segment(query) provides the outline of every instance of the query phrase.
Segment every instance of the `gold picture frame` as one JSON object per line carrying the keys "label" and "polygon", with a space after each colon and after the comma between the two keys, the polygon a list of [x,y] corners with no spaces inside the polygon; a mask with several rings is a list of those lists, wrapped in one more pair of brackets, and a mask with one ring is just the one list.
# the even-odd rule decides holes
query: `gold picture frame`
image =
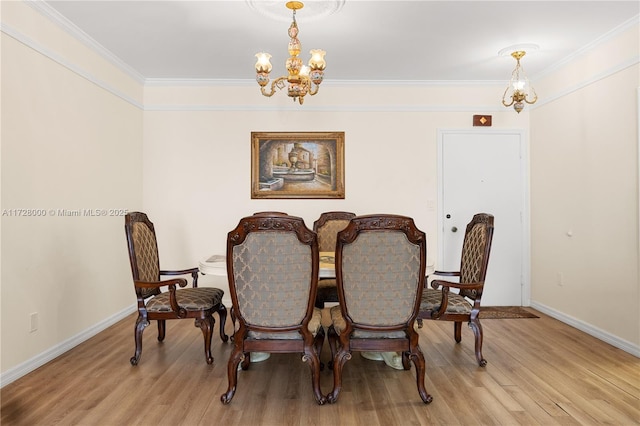
{"label": "gold picture frame", "polygon": [[345,199],[344,168],[344,132],[251,132],[251,198],[334,198]]}

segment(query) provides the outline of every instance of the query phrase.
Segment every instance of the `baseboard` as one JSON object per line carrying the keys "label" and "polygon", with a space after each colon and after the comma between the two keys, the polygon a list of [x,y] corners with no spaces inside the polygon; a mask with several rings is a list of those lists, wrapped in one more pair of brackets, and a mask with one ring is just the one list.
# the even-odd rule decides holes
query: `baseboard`
{"label": "baseboard", "polygon": [[582,331],[630,354],[640,358],[640,346],[634,344],[609,333],[596,327],[539,303],[531,301],[530,307],[535,309],[566,324]]}
{"label": "baseboard", "polygon": [[132,305],[113,315],[98,323],[78,334],[58,344],[36,356],[0,374],[0,388],[22,377],[80,344],[135,312],[136,312],[136,304]]}

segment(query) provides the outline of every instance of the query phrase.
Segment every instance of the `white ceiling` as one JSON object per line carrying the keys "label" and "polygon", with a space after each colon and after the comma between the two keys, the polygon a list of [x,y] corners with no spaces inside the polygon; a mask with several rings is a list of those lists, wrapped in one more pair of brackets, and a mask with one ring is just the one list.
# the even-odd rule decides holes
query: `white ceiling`
{"label": "white ceiling", "polygon": [[[456,80],[481,81],[507,81],[516,61],[509,56],[499,56],[497,52],[508,46],[525,43],[539,45],[538,51],[528,53],[521,63],[531,78],[561,63],[622,25],[638,20],[640,4],[637,0],[610,1],[377,1],[345,0],[337,13],[317,19],[305,19],[305,12],[314,12],[310,1],[297,15],[303,52],[300,56],[306,62],[311,48],[321,48],[327,51],[325,80],[370,81],[389,80],[442,81]],[[65,1],[51,0],[46,3],[55,9],[54,14],[69,28],[67,20],[145,79],[207,79],[254,80],[255,53],[263,50],[272,54],[273,78],[284,74],[291,12],[284,7],[285,1],[265,2],[286,16],[286,22],[267,17],[244,1]]]}

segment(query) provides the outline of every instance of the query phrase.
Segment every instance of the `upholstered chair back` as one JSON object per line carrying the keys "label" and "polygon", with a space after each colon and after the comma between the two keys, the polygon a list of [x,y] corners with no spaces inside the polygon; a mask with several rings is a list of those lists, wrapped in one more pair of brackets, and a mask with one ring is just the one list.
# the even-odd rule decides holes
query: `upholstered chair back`
{"label": "upholstered chair back", "polygon": [[337,233],[343,229],[349,224],[349,220],[332,220],[326,222],[325,225],[318,229],[318,237],[319,251],[324,252],[331,252],[335,251],[336,239]]}
{"label": "upholstered chair back", "polygon": [[[486,243],[490,237],[490,228],[493,224],[486,220],[478,220],[484,217],[474,217],[474,219],[468,226],[465,234],[462,251],[460,269],[460,283],[483,283],[485,279],[489,255],[489,249],[490,245]],[[473,300],[475,300],[479,293],[482,294],[482,289],[478,290],[467,290],[461,289],[460,294]]]}
{"label": "upholstered chair back", "polygon": [[[134,280],[149,282],[155,282],[160,280],[160,273],[158,249],[154,227],[145,215],[131,222],[130,244],[132,245],[132,251],[133,261],[131,263]],[[142,288],[137,290],[143,298],[161,293],[158,289],[152,288],[148,289]],[[133,213],[141,215],[143,213]]]}
{"label": "upholstered chair back", "polygon": [[362,230],[353,242],[343,247],[341,263],[342,267],[342,281],[345,297],[345,308],[354,323],[362,325],[391,326],[406,323],[414,316],[420,281],[421,245],[410,242],[402,230]]}
{"label": "upholstered chair back", "polygon": [[294,232],[251,232],[242,243],[233,247],[233,259],[235,286],[238,304],[237,308],[248,324],[272,327],[290,326],[300,324],[307,311],[311,284],[312,264],[311,246],[300,242]]}
{"label": "upholstered chair back", "polygon": [[355,213],[335,211],[333,212],[324,212],[314,224],[314,230],[317,234],[319,250],[321,252],[334,252],[336,247],[336,241],[337,233],[344,229],[349,223],[350,219],[356,216]]}

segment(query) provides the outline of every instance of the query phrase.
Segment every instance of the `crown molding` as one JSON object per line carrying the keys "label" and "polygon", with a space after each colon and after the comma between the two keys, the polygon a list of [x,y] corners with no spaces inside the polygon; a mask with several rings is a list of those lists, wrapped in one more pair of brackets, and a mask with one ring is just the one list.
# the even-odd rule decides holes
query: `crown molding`
{"label": "crown molding", "polygon": [[62,66],[66,68],[70,71],[127,102],[140,109],[143,109],[143,105],[133,98],[87,71],[71,62],[56,52],[46,47],[4,23],[0,22],[0,31],[26,46],[30,48]]}
{"label": "crown molding", "polygon": [[145,83],[145,77],[115,55],[92,38],[43,0],[27,0],[24,2],[33,8],[80,42],[107,61],[119,69],[134,80],[141,84]]}
{"label": "crown molding", "polygon": [[[387,86],[391,87],[404,86],[442,87],[447,86],[504,86],[506,81],[498,80],[340,80],[324,79],[325,86],[329,85],[337,87],[372,86]],[[183,87],[187,86],[196,87],[255,87],[257,82],[253,79],[196,79],[164,78],[149,78],[145,80],[144,85],[148,87]]]}
{"label": "crown molding", "polygon": [[548,67],[535,75],[531,76],[530,80],[539,80],[557,71],[568,64],[572,62],[585,53],[593,49],[603,43],[614,38],[640,23],[640,14],[633,17],[594,40],[580,49],[574,52],[562,60]]}

